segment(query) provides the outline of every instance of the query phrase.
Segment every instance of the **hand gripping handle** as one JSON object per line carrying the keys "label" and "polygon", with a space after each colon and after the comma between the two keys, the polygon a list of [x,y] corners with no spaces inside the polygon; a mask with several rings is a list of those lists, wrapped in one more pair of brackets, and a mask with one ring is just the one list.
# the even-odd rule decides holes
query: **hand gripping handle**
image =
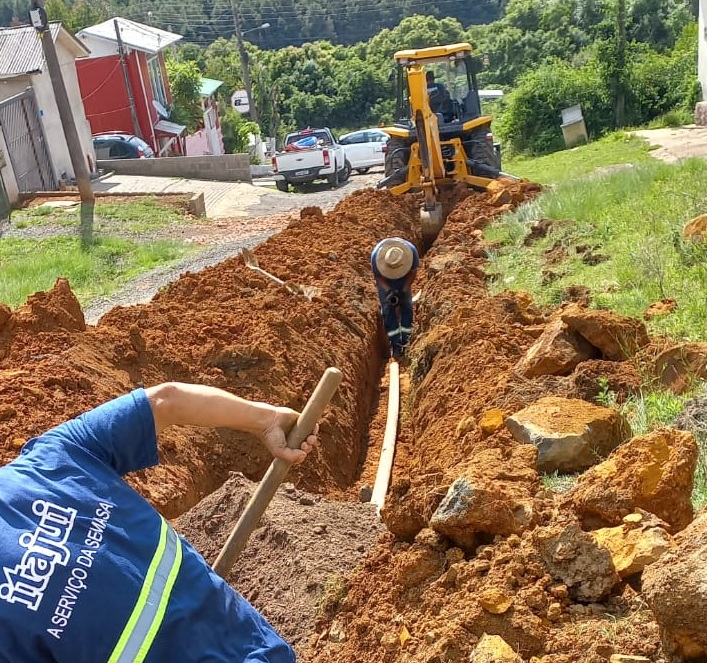
{"label": "hand gripping handle", "polygon": [[[275,493],[291,466],[290,462],[275,458],[247,504],[213,566],[215,572],[225,579],[230,572],[237,558],[246,546],[249,537],[255,528]],[[298,448],[314,428],[337,389],[343,377],[340,370],[330,367],[325,372],[287,437],[287,445],[291,448]]]}

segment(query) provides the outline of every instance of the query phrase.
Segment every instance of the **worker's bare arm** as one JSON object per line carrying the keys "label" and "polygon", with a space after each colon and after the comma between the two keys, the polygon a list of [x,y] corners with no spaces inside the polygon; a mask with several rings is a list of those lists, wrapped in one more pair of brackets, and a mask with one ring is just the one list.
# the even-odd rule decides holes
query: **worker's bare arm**
{"label": "worker's bare arm", "polygon": [[317,443],[316,431],[304,441],[299,450],[287,448],[285,436],[297,420],[298,413],[288,408],[278,407],[265,403],[249,401],[217,388],[203,385],[169,382],[145,389],[152,410],[157,434],[170,425],[190,425],[206,427],[225,427],[252,434],[258,437],[273,455],[293,463],[300,463]]}

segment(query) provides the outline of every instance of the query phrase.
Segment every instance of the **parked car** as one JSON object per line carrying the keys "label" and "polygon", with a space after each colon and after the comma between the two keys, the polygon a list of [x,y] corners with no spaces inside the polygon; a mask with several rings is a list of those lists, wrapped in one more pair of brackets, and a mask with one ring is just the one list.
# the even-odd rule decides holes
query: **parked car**
{"label": "parked car", "polygon": [[379,129],[367,129],[349,133],[340,137],[339,142],[343,145],[348,160],[354,170],[361,174],[366,173],[371,167],[384,165],[389,135]]}
{"label": "parked car", "polygon": [[341,146],[328,128],[315,129],[307,128],[287,135],[285,139],[285,151],[277,152],[272,158],[272,168],[275,174],[275,182],[278,189],[284,192],[288,191],[290,184],[296,186],[322,179],[326,179],[334,188],[349,178],[351,167]]}
{"label": "parked car", "polygon": [[135,135],[119,132],[113,132],[98,134],[93,136],[93,144],[97,160],[114,159],[145,158],[154,158],[155,155],[153,149],[143,140]]}

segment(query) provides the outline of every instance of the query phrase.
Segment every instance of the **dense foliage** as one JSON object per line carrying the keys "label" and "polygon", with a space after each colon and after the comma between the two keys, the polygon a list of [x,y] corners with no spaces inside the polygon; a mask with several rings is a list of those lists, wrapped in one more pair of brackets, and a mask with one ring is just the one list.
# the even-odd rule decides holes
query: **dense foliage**
{"label": "dense foliage", "polygon": [[[241,31],[247,31],[263,48],[272,49],[313,41],[324,40],[339,44],[351,44],[368,40],[383,29],[395,27],[403,18],[422,12],[437,18],[452,17],[464,25],[492,22],[500,16],[504,0],[427,0],[238,0]],[[206,46],[219,38],[229,39],[235,31],[231,0],[95,0],[47,0],[70,8],[68,24],[75,30],[117,15],[182,34],[186,40]],[[0,25],[10,25],[13,20],[26,21],[30,4],[29,0],[0,0]],[[85,23],[79,15],[91,11],[93,17]],[[257,30],[264,23],[270,23],[269,29]]]}
{"label": "dense foliage", "polygon": [[[467,41],[488,56],[489,66],[480,76],[481,86],[504,89],[506,96],[496,107],[495,129],[509,149],[536,154],[563,147],[560,110],[581,103],[590,136],[596,137],[617,127],[641,125],[672,114],[686,118],[700,93],[696,78],[696,0],[489,0],[471,3],[443,0],[424,5],[425,15],[407,15],[422,7],[421,0],[332,0],[328,3],[312,0],[239,0],[241,27],[244,31],[254,98],[263,134],[280,136],[296,127],[324,125],[343,130],[394,120],[393,54],[396,50]],[[180,90],[186,69],[224,82],[219,91],[222,109],[229,108],[232,90],[244,88],[243,66],[233,28],[231,0],[106,0],[47,0],[47,11],[74,30],[116,14],[180,32],[185,37],[169,73],[173,88]],[[243,118],[230,114],[224,117],[231,146],[241,140]],[[22,9],[18,0],[0,0],[0,22]],[[193,114],[188,95],[178,94],[177,111],[186,122]],[[268,29],[254,29],[264,21],[271,23]]]}
{"label": "dense foliage", "polygon": [[[563,147],[560,113],[563,109],[580,103],[590,136],[597,136],[621,126],[637,126],[674,112],[684,119],[691,114],[700,92],[697,80],[697,27],[688,4],[679,0],[636,0],[624,3],[620,0],[581,4],[584,9],[593,4],[604,12],[596,15],[591,23],[585,25],[577,12],[567,10],[570,5],[580,8],[580,3],[569,0],[558,0],[545,6],[547,11],[564,9],[565,33],[554,33],[542,27],[554,25],[543,12],[530,13],[531,0],[510,0],[507,17],[492,26],[488,38],[492,67],[484,76],[485,81],[514,87],[501,106],[501,119],[497,127],[509,147],[519,152],[542,153]],[[517,50],[494,51],[495,45],[509,42],[498,37],[507,31],[517,30],[521,23],[526,29]],[[620,4],[625,4],[625,48],[621,52],[617,26]],[[513,76],[494,60],[497,55],[506,63]],[[527,31],[530,26],[538,30]]]}

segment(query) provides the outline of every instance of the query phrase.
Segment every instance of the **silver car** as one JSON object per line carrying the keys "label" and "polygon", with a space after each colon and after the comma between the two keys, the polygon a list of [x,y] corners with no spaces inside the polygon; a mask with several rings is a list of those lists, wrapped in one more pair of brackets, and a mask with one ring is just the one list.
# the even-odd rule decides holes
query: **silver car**
{"label": "silver car", "polygon": [[339,139],[339,143],[344,146],[347,160],[351,163],[351,168],[361,174],[366,173],[371,167],[384,166],[387,143],[389,135],[379,129],[365,129],[342,135]]}

